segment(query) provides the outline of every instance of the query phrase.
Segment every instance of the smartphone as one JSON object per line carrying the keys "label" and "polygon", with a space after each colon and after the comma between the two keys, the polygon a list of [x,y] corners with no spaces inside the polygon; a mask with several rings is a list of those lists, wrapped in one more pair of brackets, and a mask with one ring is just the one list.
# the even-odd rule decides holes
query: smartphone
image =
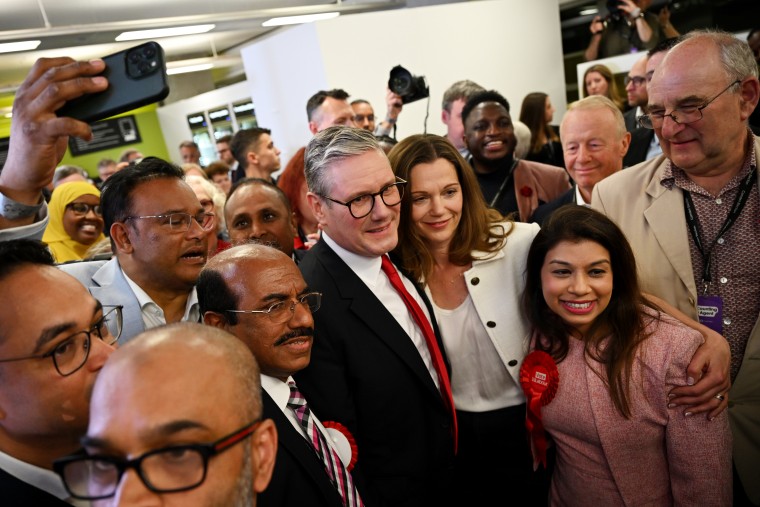
{"label": "smartphone", "polygon": [[105,70],[100,74],[108,79],[109,85],[107,89],[101,92],[84,95],[68,102],[55,113],[60,117],[70,117],[90,123],[135,109],[165,99],[169,92],[163,48],[157,43],[152,41],[102,58],[106,65]]}

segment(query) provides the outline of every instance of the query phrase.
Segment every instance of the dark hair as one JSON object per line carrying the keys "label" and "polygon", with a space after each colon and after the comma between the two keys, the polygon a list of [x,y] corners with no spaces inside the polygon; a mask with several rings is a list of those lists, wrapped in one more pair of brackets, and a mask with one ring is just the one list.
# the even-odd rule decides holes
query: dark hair
{"label": "dark hair", "polygon": [[605,365],[610,395],[617,409],[627,418],[631,415],[629,400],[629,382],[634,359],[638,347],[648,336],[645,331],[646,323],[642,305],[660,311],[642,296],[637,279],[636,261],[632,250],[623,232],[606,216],[588,207],[574,205],[561,207],[550,216],[536,236],[529,250],[526,271],[526,284],[523,295],[523,310],[531,325],[541,336],[535,343],[536,349],[546,351],[560,363],[568,354],[570,334],[577,333],[549,308],[544,298],[541,283],[541,272],[547,253],[561,242],[577,243],[587,241],[595,242],[606,249],[609,254],[614,284],[609,305],[592,324],[587,334],[583,337],[586,356]]}
{"label": "dark hair", "polygon": [[[473,261],[472,251],[494,252],[503,247],[505,239],[512,230],[511,226],[506,230],[496,224],[505,220],[499,212],[487,207],[473,170],[456,149],[446,138],[435,135],[416,134],[406,138],[397,144],[389,154],[389,160],[396,176],[407,181],[411,187],[413,168],[420,164],[430,163],[442,158],[454,166],[462,191],[463,206],[460,221],[449,247],[449,258],[452,263],[459,265],[465,265]],[[433,256],[412,222],[412,190],[408,188],[402,199],[400,212],[399,239],[396,251],[404,268],[408,270],[415,281],[422,281],[431,275],[434,263]]]}
{"label": "dark hair", "polygon": [[542,92],[535,92],[527,94],[522,103],[519,120],[527,125],[531,132],[531,140],[529,152],[534,154],[540,152],[544,144],[548,141],[559,141],[559,138],[552,127],[546,122],[546,102],[548,95]]}
{"label": "dark hair", "polygon": [[228,174],[230,170],[230,166],[226,162],[219,160],[213,162],[204,168],[203,169],[208,177],[211,178],[215,175],[220,174]]}
{"label": "dark hair", "polygon": [[680,42],[682,41],[682,37],[679,36],[665,39],[661,41],[651,49],[647,52],[647,56],[650,57],[658,53],[668,51]]}
{"label": "dark hair", "polygon": [[212,311],[224,315],[227,321],[231,325],[236,325],[238,321],[237,314],[228,312],[225,310],[237,309],[238,299],[230,289],[221,273],[212,267],[204,267],[200,273],[196,287],[197,294],[199,305],[200,314],[203,315],[208,311]]}
{"label": "dark hair", "polygon": [[503,106],[509,114],[510,106],[506,98],[495,90],[488,90],[481,92],[475,94],[469,98],[463,107],[461,116],[463,124],[465,123],[467,118],[474,108],[480,104],[486,102],[495,102]]}
{"label": "dark hair", "polygon": [[277,181],[277,185],[287,197],[289,201],[293,206],[293,211],[295,215],[298,226],[303,222],[303,217],[297,204],[305,180],[304,165],[305,147],[301,147],[293,156],[287,164],[284,170]]}
{"label": "dark hair", "polygon": [[16,239],[14,240],[0,241],[0,281],[7,277],[22,267],[28,265],[36,265],[55,266],[54,258],[44,243],[36,240],[26,239]]}
{"label": "dark hair", "polygon": [[285,206],[288,214],[292,212],[290,201],[285,193],[275,184],[268,180],[260,178],[243,178],[243,179],[236,181],[232,186],[228,195],[225,205],[230,202],[230,200],[237,190],[242,187],[255,185],[267,187],[273,189]]}
{"label": "dark hair", "polygon": [[224,143],[228,144],[230,143],[233,136],[228,134],[229,135],[225,135],[215,140],[215,144]]}
{"label": "dark hair", "polygon": [[338,100],[348,100],[349,94],[341,89],[333,89],[331,90],[321,90],[314,94],[307,102],[306,109],[308,121],[312,121],[315,112],[328,97]]}
{"label": "dark hair", "polygon": [[359,104],[366,104],[371,106],[371,105],[367,100],[363,99],[357,99],[350,102],[350,104],[351,106]]}
{"label": "dark hair", "polygon": [[132,214],[133,193],[138,186],[149,181],[164,178],[184,179],[184,172],[178,166],[156,157],[147,157],[137,164],[131,164],[108,178],[101,189],[101,202],[105,231],[109,231],[114,222],[123,222],[125,218]]}
{"label": "dark hair", "polygon": [[235,159],[238,163],[240,168],[244,170],[248,166],[247,153],[253,150],[255,144],[258,143],[260,137],[264,134],[271,134],[271,130],[259,127],[239,130],[232,138],[229,147]]}

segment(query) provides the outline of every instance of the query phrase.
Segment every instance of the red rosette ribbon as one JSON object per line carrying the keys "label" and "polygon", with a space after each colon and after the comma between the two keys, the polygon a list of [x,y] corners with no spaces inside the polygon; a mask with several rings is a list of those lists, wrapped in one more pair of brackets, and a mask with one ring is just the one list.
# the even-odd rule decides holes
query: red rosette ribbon
{"label": "red rosette ribbon", "polygon": [[520,370],[520,382],[527,399],[527,408],[526,427],[531,437],[532,448],[534,453],[534,467],[539,461],[546,469],[546,453],[547,443],[541,415],[541,407],[546,405],[554,399],[559,385],[559,373],[554,360],[547,352],[536,350],[526,356]]}
{"label": "red rosette ribbon", "polygon": [[350,448],[350,460],[346,468],[347,472],[351,472],[357,461],[358,457],[358,447],[355,439],[349,430],[343,424],[333,421],[327,421],[322,423],[332,439],[336,433],[345,438],[345,442],[335,442],[338,447],[343,447],[347,444]]}

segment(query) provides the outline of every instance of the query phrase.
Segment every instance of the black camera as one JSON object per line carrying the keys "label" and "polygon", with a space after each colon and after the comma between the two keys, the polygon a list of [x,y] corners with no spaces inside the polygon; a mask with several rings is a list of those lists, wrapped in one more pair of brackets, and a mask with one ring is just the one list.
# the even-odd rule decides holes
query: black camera
{"label": "black camera", "polygon": [[609,13],[605,20],[622,18],[624,14],[619,7],[620,0],[607,0],[606,7]]}
{"label": "black camera", "polygon": [[429,88],[424,76],[415,76],[403,67],[399,65],[391,69],[388,85],[389,89],[401,97],[402,103],[407,104],[425,98],[429,97]]}

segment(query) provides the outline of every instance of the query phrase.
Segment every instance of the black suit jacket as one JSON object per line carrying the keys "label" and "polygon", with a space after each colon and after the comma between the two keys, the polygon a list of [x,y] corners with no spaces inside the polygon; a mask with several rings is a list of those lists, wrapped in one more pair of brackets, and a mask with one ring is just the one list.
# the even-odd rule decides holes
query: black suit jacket
{"label": "black suit jacket", "polygon": [[626,131],[632,132],[638,128],[640,128],[636,120],[636,115],[637,107],[633,107],[627,111],[623,114]]}
{"label": "black suit jacket", "polygon": [[0,469],[0,504],[4,507],[72,507],[68,503],[34,486],[22,481]]}
{"label": "black suit jacket", "polygon": [[343,507],[341,497],[331,482],[323,464],[319,459],[307,440],[294,427],[266,391],[262,390],[263,410],[263,417],[272,419],[277,429],[278,437],[278,448],[273,476],[266,490],[258,496],[257,506],[262,507],[299,507],[308,506]]}
{"label": "black suit jacket", "polygon": [[639,128],[631,132],[631,141],[628,151],[624,157],[623,163],[623,167],[630,167],[646,160],[647,154],[651,143],[654,137],[654,129]]}
{"label": "black suit jacket", "polygon": [[570,190],[569,190],[556,199],[547,203],[540,205],[532,215],[531,221],[537,223],[542,226],[546,219],[556,210],[562,206],[569,204],[576,204],[575,184],[573,185]]}
{"label": "black suit jacket", "polygon": [[[451,498],[454,441],[452,437],[450,416],[441,396],[411,339],[377,298],[323,240],[310,250],[299,266],[310,289],[323,292],[322,307],[315,314],[315,333],[310,365],[296,375],[298,385],[322,420],[338,421],[346,426],[357,439],[358,461],[353,474],[365,503],[374,507],[447,505]],[[434,318],[431,318],[440,347],[444,351]],[[421,293],[432,317],[433,313],[426,297]]]}

